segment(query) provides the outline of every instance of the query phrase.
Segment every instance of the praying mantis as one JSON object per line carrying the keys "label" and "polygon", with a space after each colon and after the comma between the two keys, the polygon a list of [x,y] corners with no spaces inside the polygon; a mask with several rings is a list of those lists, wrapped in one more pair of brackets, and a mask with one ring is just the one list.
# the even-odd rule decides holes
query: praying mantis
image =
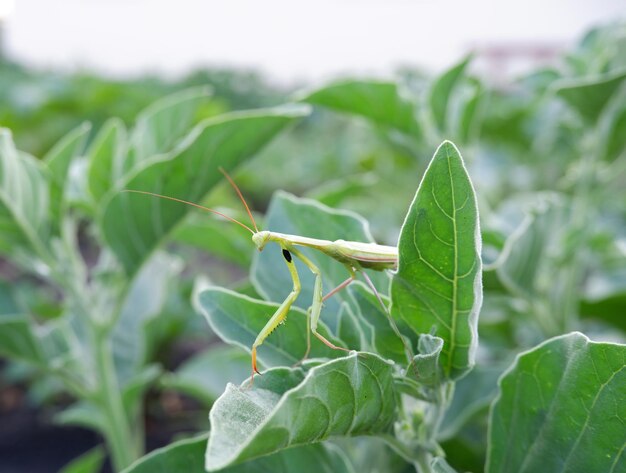
{"label": "praying mantis", "polygon": [[[373,291],[387,316],[396,335],[402,340],[410,360],[410,350],[370,278],[363,270],[367,269],[381,271],[398,269],[398,247],[369,243],[340,240],[333,241],[264,230],[259,230],[251,211],[241,191],[234,181],[221,167],[220,170],[239,197],[251,221],[253,228],[219,211],[177,198],[145,191],[127,189],[123,191],[154,196],[193,206],[220,216],[239,225],[252,233],[252,240],[258,251],[262,251],[268,243],[274,242],[280,247],[283,259],[286,264],[293,283],[292,290],[279,306],[259,333],[251,347],[252,366],[251,383],[255,373],[260,374],[257,365],[257,349],[280,324],[284,323],[291,308],[301,292],[301,284],[294,257],[299,259],[314,275],[313,302],[307,311],[307,346],[303,359],[307,359],[311,346],[311,333],[327,346],[333,349],[346,351],[350,350],[332,343],[317,331],[318,324],[324,302],[338,292],[350,285],[357,277],[357,273],[361,274],[369,287]],[[346,268],[348,276],[346,280],[323,296],[322,274],[319,268],[298,248],[306,247],[320,252],[342,264]]]}

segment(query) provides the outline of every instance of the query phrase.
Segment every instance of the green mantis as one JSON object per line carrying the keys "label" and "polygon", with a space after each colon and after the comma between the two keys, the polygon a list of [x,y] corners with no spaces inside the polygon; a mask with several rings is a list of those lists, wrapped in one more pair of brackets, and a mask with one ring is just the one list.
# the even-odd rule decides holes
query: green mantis
{"label": "green mantis", "polygon": [[[220,169],[241,200],[251,221],[253,228],[218,211],[179,199],[143,191],[128,190],[126,191],[146,194],[187,204],[218,215],[244,228],[252,233],[252,241],[258,250],[262,251],[268,243],[276,243],[279,247],[293,283],[292,291],[280,305],[257,336],[251,347],[252,363],[251,382],[255,373],[260,374],[257,365],[257,349],[278,326],[285,321],[292,306],[301,292],[301,284],[294,258],[298,258],[315,276],[312,302],[307,312],[307,348],[303,359],[307,359],[311,344],[311,333],[327,346],[333,349],[349,351],[348,349],[335,345],[318,332],[317,328],[324,301],[348,286],[356,279],[359,272],[376,296],[388,317],[393,330],[400,339],[405,342],[371,280],[363,270],[368,269],[378,271],[392,270],[397,268],[398,252],[396,247],[368,243],[339,240],[332,241],[269,231],[260,231],[248,206],[240,190],[233,180],[224,170]],[[346,268],[347,279],[324,295],[321,270],[300,250],[301,246],[318,251],[339,262]]]}

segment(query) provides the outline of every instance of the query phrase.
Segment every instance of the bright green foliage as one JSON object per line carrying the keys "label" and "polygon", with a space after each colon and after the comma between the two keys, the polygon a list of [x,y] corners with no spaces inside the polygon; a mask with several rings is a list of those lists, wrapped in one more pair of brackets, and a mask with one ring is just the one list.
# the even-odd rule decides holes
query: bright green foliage
{"label": "bright green foliage", "polygon": [[445,142],[438,149],[424,176],[403,226],[398,246],[399,254],[399,268],[393,279],[392,289],[393,313],[405,321],[408,327],[418,334],[431,332],[445,341],[440,356],[440,366],[444,377],[455,379],[466,373],[474,365],[474,355],[477,345],[477,318],[481,303],[481,278],[480,237],[477,206],[473,189],[459,152],[451,142]]}
{"label": "bright green foliage", "polygon": [[626,346],[607,343],[594,343],[579,332],[552,339],[521,355],[500,380],[500,393],[491,411],[490,447],[487,466],[487,473],[516,471],[521,473],[538,471],[585,472],[620,472],[626,470],[626,457],[623,452],[626,441]]}
{"label": "bright green foliage", "polygon": [[206,468],[210,471],[216,471],[226,466],[293,446],[320,441],[334,435],[362,435],[388,431],[395,416],[396,399],[392,382],[393,366],[376,355],[354,353],[349,356],[314,367],[309,370],[279,368],[265,373],[252,389],[229,385],[223,395],[216,401],[210,416],[212,429],[207,450]]}

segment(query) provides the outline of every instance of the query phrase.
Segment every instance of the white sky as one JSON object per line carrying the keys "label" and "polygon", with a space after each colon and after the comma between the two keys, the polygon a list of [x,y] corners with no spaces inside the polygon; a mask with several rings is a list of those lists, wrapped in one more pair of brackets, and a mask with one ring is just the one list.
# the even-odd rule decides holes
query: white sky
{"label": "white sky", "polygon": [[205,65],[255,67],[281,82],[320,80],[346,73],[380,75],[399,65],[412,64],[438,70],[457,60],[472,47],[507,44],[541,44],[566,47],[587,28],[599,22],[626,17],[626,0],[529,0],[522,2],[499,0],[308,0],[71,0],[0,0],[0,4],[15,2],[13,11],[4,23],[4,39],[6,54],[33,65],[68,68],[87,67],[113,75],[131,75],[148,71],[175,74],[183,73],[193,67]]}

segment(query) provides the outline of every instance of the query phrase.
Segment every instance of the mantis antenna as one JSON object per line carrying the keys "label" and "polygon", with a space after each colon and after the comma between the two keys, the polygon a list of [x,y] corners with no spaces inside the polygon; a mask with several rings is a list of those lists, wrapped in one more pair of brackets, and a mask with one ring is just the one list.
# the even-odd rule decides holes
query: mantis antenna
{"label": "mantis antenna", "polygon": [[[241,222],[229,216],[218,211],[189,201],[155,193],[147,191],[125,189],[120,192],[136,193],[153,196],[193,206],[200,209],[220,216],[230,221],[239,225],[247,230],[253,234],[256,232],[248,226]],[[256,229],[256,223],[255,226]]]}

